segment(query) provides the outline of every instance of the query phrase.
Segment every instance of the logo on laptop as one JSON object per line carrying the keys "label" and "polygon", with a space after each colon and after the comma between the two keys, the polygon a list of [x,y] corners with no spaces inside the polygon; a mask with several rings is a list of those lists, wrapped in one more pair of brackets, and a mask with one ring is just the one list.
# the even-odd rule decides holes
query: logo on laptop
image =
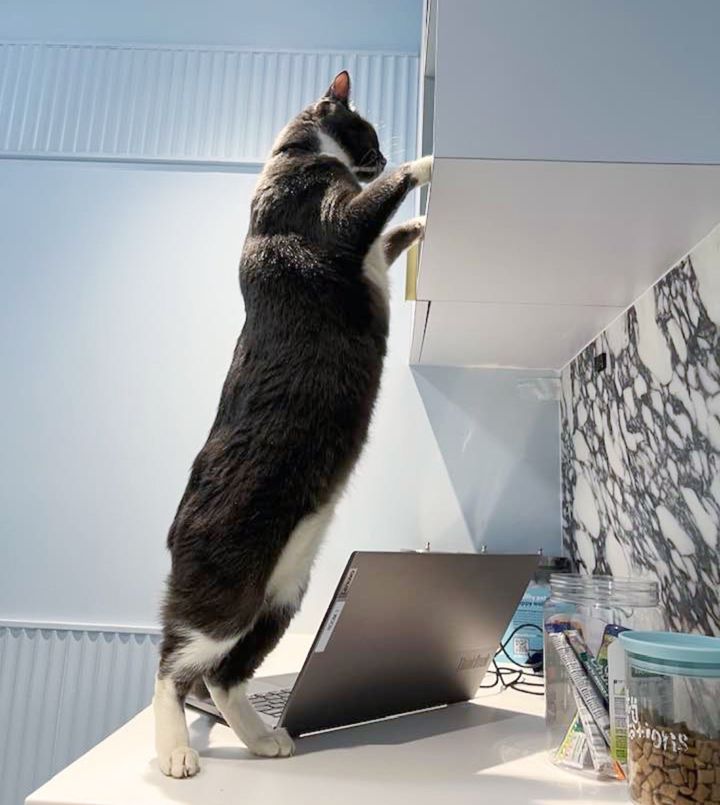
{"label": "logo on laptop", "polygon": [[480,669],[484,669],[489,663],[495,651],[484,649],[476,649],[462,653],[456,670],[459,672]]}
{"label": "logo on laptop", "polygon": [[324,652],[335,628],[338,622],[346,601],[337,600],[333,605],[330,611],[323,629],[315,645],[314,653],[320,653]]}
{"label": "logo on laptop", "polygon": [[337,595],[337,599],[341,600],[347,598],[349,591],[349,589],[353,582],[357,574],[357,568],[351,568],[348,572],[344,581]]}

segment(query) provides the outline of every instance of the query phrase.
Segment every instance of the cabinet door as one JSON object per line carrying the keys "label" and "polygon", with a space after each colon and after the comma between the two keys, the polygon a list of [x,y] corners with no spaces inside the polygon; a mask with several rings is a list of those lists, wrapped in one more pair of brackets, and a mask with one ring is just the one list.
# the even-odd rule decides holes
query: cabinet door
{"label": "cabinet door", "polygon": [[466,0],[437,0],[435,153],[440,156],[489,158],[631,162],[720,163],[720,104],[718,100],[720,3],[715,0]]}

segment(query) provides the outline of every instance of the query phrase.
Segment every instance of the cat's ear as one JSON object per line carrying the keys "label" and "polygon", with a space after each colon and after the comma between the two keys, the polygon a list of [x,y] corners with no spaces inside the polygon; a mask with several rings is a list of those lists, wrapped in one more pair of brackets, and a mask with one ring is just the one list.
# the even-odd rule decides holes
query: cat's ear
{"label": "cat's ear", "polygon": [[329,98],[335,101],[348,105],[350,96],[350,87],[351,85],[349,73],[344,70],[337,74],[327,91],[324,97]]}

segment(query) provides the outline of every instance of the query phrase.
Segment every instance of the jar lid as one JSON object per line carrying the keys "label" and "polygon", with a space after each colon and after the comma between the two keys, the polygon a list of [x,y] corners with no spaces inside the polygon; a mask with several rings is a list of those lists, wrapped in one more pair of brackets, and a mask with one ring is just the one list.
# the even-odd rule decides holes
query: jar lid
{"label": "jar lid", "polygon": [[560,596],[567,596],[576,601],[590,605],[607,606],[653,607],[658,605],[659,586],[656,580],[572,573],[552,573],[550,577],[551,591]]}
{"label": "jar lid", "polygon": [[601,575],[588,576],[588,583],[591,587],[594,598],[599,604],[610,603],[620,606],[657,606],[659,599],[659,586],[656,580],[644,578],[635,578]]}
{"label": "jar lid", "polygon": [[554,594],[564,595],[581,596],[585,589],[584,576],[576,573],[551,573],[550,580],[551,589]]}
{"label": "jar lid", "polygon": [[620,634],[620,639],[623,647],[630,656],[631,662],[644,670],[677,675],[720,677],[720,638],[695,634],[646,631],[628,631]]}

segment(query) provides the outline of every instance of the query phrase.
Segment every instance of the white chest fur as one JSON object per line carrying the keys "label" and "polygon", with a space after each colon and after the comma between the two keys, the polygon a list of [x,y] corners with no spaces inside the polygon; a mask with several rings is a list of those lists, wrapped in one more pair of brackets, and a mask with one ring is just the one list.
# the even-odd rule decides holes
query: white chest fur
{"label": "white chest fur", "polygon": [[365,278],[369,281],[381,292],[382,297],[387,304],[389,297],[388,268],[384,253],[382,236],[373,243],[364,260],[363,265],[363,271]]}
{"label": "white chest fur", "polygon": [[334,511],[335,499],[321,508],[315,513],[306,517],[296,526],[280,556],[271,576],[266,589],[266,599],[277,605],[298,607],[308,583],[311,569]]}
{"label": "white chest fur", "polygon": [[318,130],[318,137],[320,145],[320,151],[321,155],[330,156],[337,159],[349,167],[351,167],[351,162],[349,156],[336,140],[324,132]]}

